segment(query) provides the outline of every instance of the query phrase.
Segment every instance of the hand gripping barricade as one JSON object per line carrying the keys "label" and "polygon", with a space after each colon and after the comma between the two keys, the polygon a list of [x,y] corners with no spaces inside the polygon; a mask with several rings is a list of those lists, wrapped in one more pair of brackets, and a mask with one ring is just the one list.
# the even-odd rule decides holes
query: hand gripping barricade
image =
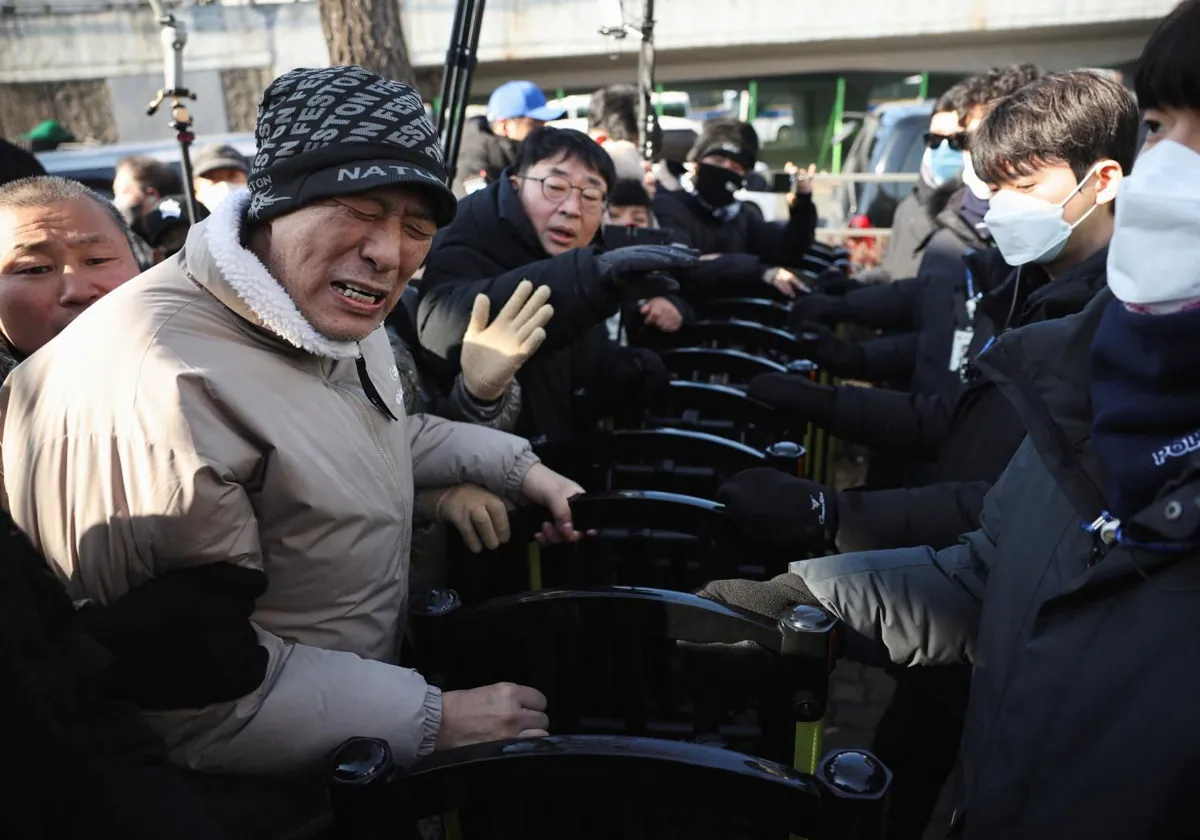
{"label": "hand gripping barricade", "polygon": [[[329,779],[335,814],[357,837],[398,836],[395,829],[425,815],[455,813],[446,836],[700,837],[880,837],[883,798],[891,775],[869,752],[843,751],[820,759],[822,724],[837,644],[837,625],[817,607],[800,606],[778,621],[684,593],[619,587],[530,593],[467,607],[451,592],[438,592],[414,605],[413,642],[421,672],[449,689],[507,679],[532,686],[547,694],[552,737],[479,746],[430,757],[404,772],[392,765],[385,743],[361,738],[348,743],[335,756]],[[513,796],[499,796],[492,774],[512,780]]]}

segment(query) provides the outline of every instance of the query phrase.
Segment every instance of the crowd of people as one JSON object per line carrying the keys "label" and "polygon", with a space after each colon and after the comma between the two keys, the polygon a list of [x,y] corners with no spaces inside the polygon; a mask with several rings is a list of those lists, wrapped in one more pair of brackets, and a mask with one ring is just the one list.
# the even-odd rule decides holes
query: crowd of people
{"label": "crowd of people", "polygon": [[[641,161],[635,87],[617,84],[595,92],[585,133],[546,125],[562,116],[532,82],[512,81],[492,93],[485,116],[467,123],[454,183],[417,91],[357,66],[291,70],[262,93],[252,160],[223,145],[197,150],[191,187],[201,212],[191,225],[177,170],[152,158],[126,158],[116,168],[111,202],[79,183],[43,174],[34,156],[0,146],[0,444],[4,546],[0,563],[0,721],[21,776],[0,794],[0,833],[32,837],[280,837],[326,816],[320,771],[331,750],[353,735],[385,738],[402,766],[440,749],[548,734],[555,711],[535,688],[507,683],[445,692],[399,662],[410,596],[444,580],[448,528],[476,553],[528,536],[548,545],[589,539],[573,525],[570,500],[585,492],[571,462],[547,455],[613,417],[639,417],[663,395],[671,374],[643,337],[687,330],[700,303],[723,297],[768,297],[787,305],[787,327],[838,385],[797,373],[761,373],[746,392],[789,417],[870,451],[868,483],[842,488],[768,468],[735,474],[716,494],[746,539],[796,556],[789,572],[768,581],[713,580],[700,595],[775,618],[799,604],[819,606],[840,620],[845,656],[890,671],[897,687],[871,747],[894,773],[888,836],[921,838],[951,775],[957,807],[949,837],[1194,837],[1189,774],[1200,752],[1190,721],[1189,655],[1200,652],[1191,600],[1200,589],[1200,407],[1188,347],[1200,338],[1198,265],[1200,178],[1200,0],[1184,0],[1146,43],[1132,91],[1102,73],[1002,66],[958,82],[933,107],[918,184],[898,209],[881,267],[860,276],[801,274],[819,223],[809,172],[792,166],[787,220],[770,222],[741,195],[761,151],[752,125],[727,117],[708,121],[685,160]],[[509,512],[524,504],[548,511],[538,534],[513,535]]]}

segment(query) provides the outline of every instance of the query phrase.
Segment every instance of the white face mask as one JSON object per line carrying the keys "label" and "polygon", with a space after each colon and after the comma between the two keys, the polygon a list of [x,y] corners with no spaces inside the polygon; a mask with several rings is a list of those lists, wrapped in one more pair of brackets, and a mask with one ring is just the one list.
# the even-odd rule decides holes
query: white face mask
{"label": "white face mask", "polygon": [[1062,202],[1055,204],[1033,196],[1009,190],[1002,190],[993,195],[985,219],[985,224],[1007,263],[1013,267],[1032,263],[1049,263],[1059,256],[1066,245],[1073,230],[1096,210],[1096,203],[1074,224],[1067,223],[1063,217],[1064,207],[1088,182],[1096,170],[1095,166]]}
{"label": "white face mask", "polygon": [[961,174],[961,178],[963,182],[977,199],[986,200],[990,198],[990,190],[987,186],[979,177],[975,171],[973,165],[973,160],[969,151],[964,151],[963,156],[963,169]]}
{"label": "white face mask", "polygon": [[1132,173],[1121,184],[1116,205],[1115,228],[1107,259],[1107,282],[1114,295],[1125,303],[1156,304],[1200,298],[1200,154],[1177,142],[1163,140],[1140,156]]}

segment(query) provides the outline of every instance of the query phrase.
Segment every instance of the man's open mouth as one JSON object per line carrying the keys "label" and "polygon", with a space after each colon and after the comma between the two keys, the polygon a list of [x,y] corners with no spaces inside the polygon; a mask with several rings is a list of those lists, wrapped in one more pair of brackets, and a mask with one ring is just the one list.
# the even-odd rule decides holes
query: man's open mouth
{"label": "man's open mouth", "polygon": [[571,229],[562,227],[550,227],[546,229],[552,237],[559,240],[566,240],[573,241],[576,237],[575,231]]}
{"label": "man's open mouth", "polygon": [[361,303],[371,305],[380,303],[385,299],[386,295],[381,293],[376,293],[362,287],[340,281],[335,281],[331,284],[337,292],[348,299]]}

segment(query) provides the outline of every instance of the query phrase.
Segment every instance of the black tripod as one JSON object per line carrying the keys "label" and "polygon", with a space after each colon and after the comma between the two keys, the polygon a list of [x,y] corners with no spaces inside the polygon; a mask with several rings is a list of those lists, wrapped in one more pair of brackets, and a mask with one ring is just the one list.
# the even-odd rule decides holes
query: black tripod
{"label": "black tripod", "polygon": [[471,80],[477,64],[477,52],[485,0],[458,0],[455,13],[441,88],[439,112],[437,116],[437,130],[444,153],[448,184],[452,184],[455,178],[467,103],[470,92]]}
{"label": "black tripod", "polygon": [[640,38],[640,46],[637,83],[639,100],[639,121],[640,149],[644,160],[655,161],[661,153],[662,141],[662,132],[652,100],[655,86],[654,0],[644,0],[641,26],[638,30],[623,21],[623,2],[615,6],[622,11],[622,18],[619,25],[602,27],[600,34],[623,40],[632,31]]}
{"label": "black tripod", "polygon": [[194,225],[198,216],[193,187],[190,148],[195,136],[192,130],[192,122],[185,101],[196,98],[194,94],[183,86],[183,49],[187,41],[186,27],[163,7],[161,0],[148,0],[161,27],[161,39],[164,49],[164,87],[158,91],[155,98],[147,107],[147,116],[154,116],[165,99],[170,99],[170,126],[175,132],[179,143],[183,190],[189,223]]}

